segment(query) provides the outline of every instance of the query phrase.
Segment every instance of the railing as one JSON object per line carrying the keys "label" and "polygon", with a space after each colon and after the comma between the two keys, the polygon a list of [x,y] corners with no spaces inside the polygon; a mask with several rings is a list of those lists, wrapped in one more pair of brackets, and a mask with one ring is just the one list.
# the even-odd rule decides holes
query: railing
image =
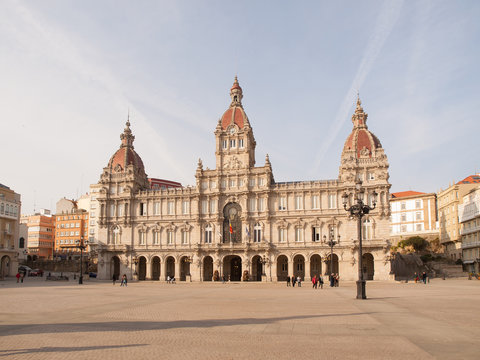
{"label": "railing", "polygon": [[471,248],[480,247],[480,241],[476,241],[474,242],[466,243],[462,243],[461,246],[462,249],[466,249]]}

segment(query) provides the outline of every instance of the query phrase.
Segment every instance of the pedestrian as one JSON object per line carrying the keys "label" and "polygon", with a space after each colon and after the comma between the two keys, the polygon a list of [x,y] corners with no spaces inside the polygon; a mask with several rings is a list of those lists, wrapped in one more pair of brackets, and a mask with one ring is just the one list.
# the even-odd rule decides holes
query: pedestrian
{"label": "pedestrian", "polygon": [[112,279],[113,285],[117,284],[116,283],[116,276],[117,275],[113,274]]}
{"label": "pedestrian", "polygon": [[292,285],[292,287],[295,287],[296,279],[297,278],[293,275],[291,279]]}
{"label": "pedestrian", "polygon": [[334,280],[335,282],[334,278],[334,274],[332,272],[329,276],[330,287],[334,287]]}
{"label": "pedestrian", "polygon": [[287,275],[287,287],[288,287],[292,286],[290,284],[291,279],[289,275]]}
{"label": "pedestrian", "polygon": [[127,287],[127,279],[126,274],[123,274],[121,281],[121,285],[119,286],[123,286]]}
{"label": "pedestrian", "polygon": [[319,288],[323,289],[323,287],[324,281],[322,276],[320,274],[319,277]]}
{"label": "pedestrian", "polygon": [[20,275],[21,277],[20,272],[17,272],[16,276],[17,280],[17,283],[19,283],[20,277]]}
{"label": "pedestrian", "polygon": [[313,284],[312,288],[317,288],[317,279],[315,274],[314,277],[312,279],[312,286]]}
{"label": "pedestrian", "polygon": [[339,287],[339,274],[337,274],[339,273],[335,274],[335,287]]}
{"label": "pedestrian", "polygon": [[302,279],[301,280],[300,276],[297,277],[298,287],[301,287],[301,283]]}
{"label": "pedestrian", "polygon": [[22,272],[20,275],[20,280],[22,284],[24,282],[25,272]]}
{"label": "pedestrian", "polygon": [[425,271],[424,271],[422,275],[422,279],[424,284],[428,283],[427,282],[427,275]]}
{"label": "pedestrian", "polygon": [[414,278],[415,283],[419,282],[418,281],[418,276],[416,272],[415,271]]}

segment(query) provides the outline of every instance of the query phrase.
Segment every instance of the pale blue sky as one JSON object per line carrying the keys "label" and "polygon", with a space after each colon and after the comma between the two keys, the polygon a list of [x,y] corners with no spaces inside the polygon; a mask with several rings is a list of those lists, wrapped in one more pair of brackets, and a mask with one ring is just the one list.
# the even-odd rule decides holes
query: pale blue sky
{"label": "pale blue sky", "polygon": [[480,1],[313,1],[69,1],[65,0],[21,1],[3,0],[0,4],[0,100],[2,135],[0,142],[1,162],[0,182],[22,194],[23,213],[32,213],[35,198],[37,208],[54,208],[56,201],[63,196],[71,198],[88,191],[88,185],[97,182],[111,155],[117,150],[129,108],[136,150],[142,158],[149,176],[179,181],[186,185],[195,183],[194,174],[198,158],[212,169],[215,165],[213,132],[218,120],[230,103],[229,91],[236,73],[244,92],[243,104],[252,125],[257,143],[256,163],[263,166],[265,154],[269,153],[276,181],[284,181],[337,178],[341,151],[352,126],[351,120],[357,88],[367,113],[369,129],[380,139],[389,159],[392,191],[412,190],[433,192],[480,170],[476,148],[479,130]]}

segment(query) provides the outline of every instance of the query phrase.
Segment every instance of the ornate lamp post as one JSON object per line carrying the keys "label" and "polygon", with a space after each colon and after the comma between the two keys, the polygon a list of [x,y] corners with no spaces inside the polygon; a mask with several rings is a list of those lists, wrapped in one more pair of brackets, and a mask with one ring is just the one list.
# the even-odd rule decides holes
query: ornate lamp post
{"label": "ornate lamp post", "polygon": [[328,243],[326,240],[326,235],[323,236],[323,242],[327,244],[331,249],[330,260],[330,274],[334,273],[333,272],[333,247],[339,243],[340,241],[340,235],[338,235],[337,240],[336,242],[335,239],[334,232],[334,228],[333,225],[330,229],[329,235],[329,239]]}
{"label": "ornate lamp post", "polygon": [[358,179],[356,182],[355,191],[355,203],[351,206],[347,208],[349,195],[346,193],[342,194],[344,209],[349,212],[351,216],[357,218],[357,224],[359,245],[358,264],[357,296],[356,299],[366,299],[365,281],[363,276],[362,249],[362,217],[367,214],[376,207],[377,195],[378,195],[375,191],[371,194],[372,198],[373,208],[365,204],[364,201],[365,190],[362,186],[362,181]]}
{"label": "ornate lamp post", "polygon": [[137,256],[135,255],[132,260],[135,266],[135,271],[134,275],[137,276],[138,276],[137,267],[137,266],[139,262],[139,260]]}
{"label": "ornate lamp post", "polygon": [[88,242],[89,241],[84,241],[84,237],[82,235],[80,239],[81,240],[76,240],[76,248],[79,248],[81,252],[80,263],[80,269],[79,284],[83,284],[83,250],[85,250],[87,246]]}
{"label": "ornate lamp post", "polygon": [[[184,263],[188,264],[188,273],[184,275],[189,276],[191,275],[190,272],[190,265],[193,261],[193,259],[189,256],[188,256],[183,259]],[[191,282],[191,279],[190,280]]]}
{"label": "ornate lamp post", "polygon": [[265,265],[269,262],[269,258],[268,260],[264,254],[263,256],[260,260],[260,262],[262,265],[262,276],[266,276],[265,269]]}

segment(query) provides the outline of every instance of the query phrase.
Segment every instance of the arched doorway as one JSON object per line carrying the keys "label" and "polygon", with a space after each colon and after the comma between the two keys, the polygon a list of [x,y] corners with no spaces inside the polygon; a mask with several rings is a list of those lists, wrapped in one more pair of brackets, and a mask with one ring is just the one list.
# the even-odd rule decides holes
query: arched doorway
{"label": "arched doorway", "polygon": [[170,278],[175,277],[175,259],[171,256],[169,256],[166,261],[166,277],[168,277],[169,275]]}
{"label": "arched doorway", "polygon": [[239,204],[235,203],[228,203],[224,208],[223,213],[224,217],[223,226],[223,243],[238,243],[242,242],[242,231],[241,212],[241,208]]}
{"label": "arched doorway", "polygon": [[115,276],[115,280],[116,278],[118,280],[120,276],[120,258],[119,260],[118,256],[113,256],[111,260],[111,269],[110,271],[112,276],[111,277]]}
{"label": "arched doorway", "polygon": [[181,259],[180,280],[181,281],[186,281],[186,278],[189,274],[190,276],[190,265],[189,258],[186,256],[182,257]]}
{"label": "arched doorway", "polygon": [[262,279],[262,268],[263,266],[261,262],[261,258],[259,255],[255,255],[252,259],[252,274],[251,279],[254,281],[261,281]]}
{"label": "arched doorway", "polygon": [[212,257],[208,256],[206,256],[203,261],[203,281],[212,281],[213,275],[213,261]]}
{"label": "arched doorway", "polygon": [[366,253],[362,255],[363,274],[364,280],[373,280],[374,276],[374,259],[372,254],[370,253]]}
{"label": "arched doorway", "polygon": [[152,258],[152,265],[151,263],[152,269],[152,280],[159,280],[160,278],[160,258],[157,256],[156,256]]}
{"label": "arched doorway", "polygon": [[138,268],[137,273],[138,271],[138,279],[141,280],[145,280],[146,278],[146,259],[144,256],[140,256],[142,257],[139,257]]}
{"label": "arched doorway", "polygon": [[301,255],[296,255],[294,258],[294,276],[297,277],[299,276],[302,280],[303,281],[304,280],[305,270],[305,260],[303,256]]}
{"label": "arched doorway", "polygon": [[6,255],[2,257],[0,264],[0,278],[4,278],[10,274],[10,260],[9,256]]}
{"label": "arched doorway", "polygon": [[317,279],[319,278],[322,272],[322,264],[320,255],[316,254],[315,254],[311,256],[310,261],[310,272],[312,279],[315,275]]}
{"label": "arched doorway", "polygon": [[339,274],[338,260],[338,256],[335,254],[333,254],[333,260],[331,264],[330,260],[331,254],[328,254],[325,261],[325,270],[324,274],[326,275],[330,275],[331,273],[338,274]]}
{"label": "arched doorway", "polygon": [[240,257],[235,255],[225,256],[223,263],[223,274],[227,280],[229,279],[232,281],[241,281],[242,273],[242,261]]}
{"label": "arched doorway", "polygon": [[277,281],[286,281],[288,274],[288,260],[287,256],[283,255],[280,255],[277,259]]}

